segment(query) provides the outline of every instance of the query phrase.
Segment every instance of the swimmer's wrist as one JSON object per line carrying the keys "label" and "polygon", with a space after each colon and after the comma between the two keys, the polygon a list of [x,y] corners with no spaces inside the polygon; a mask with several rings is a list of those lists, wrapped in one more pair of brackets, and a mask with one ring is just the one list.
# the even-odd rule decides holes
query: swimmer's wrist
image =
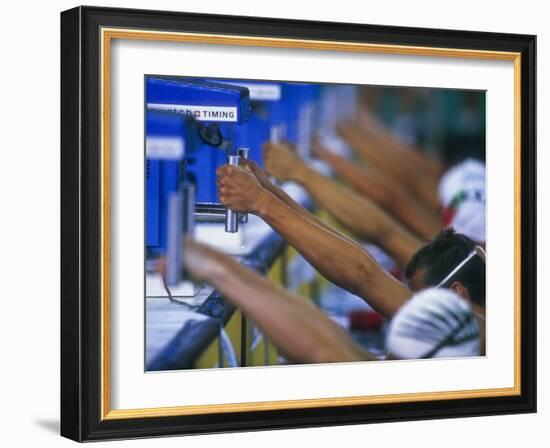
{"label": "swimmer's wrist", "polygon": [[269,212],[273,205],[276,198],[272,192],[264,190],[261,195],[253,212],[256,215],[264,220],[269,217]]}
{"label": "swimmer's wrist", "polygon": [[296,164],[290,172],[289,177],[289,179],[301,184],[303,184],[307,179],[307,175],[308,169],[309,169],[305,163],[301,162],[301,163]]}

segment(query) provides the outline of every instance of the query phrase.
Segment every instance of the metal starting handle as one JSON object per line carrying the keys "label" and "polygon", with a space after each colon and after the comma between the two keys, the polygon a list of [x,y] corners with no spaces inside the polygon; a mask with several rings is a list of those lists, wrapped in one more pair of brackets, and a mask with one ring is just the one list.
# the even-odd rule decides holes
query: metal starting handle
{"label": "metal starting handle", "polygon": [[[240,158],[247,160],[249,157],[249,148],[243,147],[237,149],[237,153]],[[242,223],[247,223],[248,221],[248,213],[239,213],[239,221]]]}
{"label": "metal starting handle", "polygon": [[[235,212],[229,209],[226,210],[225,225],[225,231],[229,233],[234,233],[238,232],[238,212]],[[236,155],[228,155],[228,164],[231,165],[238,166],[239,164],[240,156]]]}

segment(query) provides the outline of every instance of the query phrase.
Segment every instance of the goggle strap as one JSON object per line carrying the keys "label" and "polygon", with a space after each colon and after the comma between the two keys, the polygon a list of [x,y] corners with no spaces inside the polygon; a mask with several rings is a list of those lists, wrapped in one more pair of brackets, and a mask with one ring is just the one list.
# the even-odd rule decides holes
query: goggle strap
{"label": "goggle strap", "polygon": [[476,248],[469,253],[467,257],[456,266],[442,281],[438,283],[439,284],[435,287],[440,287],[447,283],[447,281],[455,275],[468,261],[476,255],[478,254]]}

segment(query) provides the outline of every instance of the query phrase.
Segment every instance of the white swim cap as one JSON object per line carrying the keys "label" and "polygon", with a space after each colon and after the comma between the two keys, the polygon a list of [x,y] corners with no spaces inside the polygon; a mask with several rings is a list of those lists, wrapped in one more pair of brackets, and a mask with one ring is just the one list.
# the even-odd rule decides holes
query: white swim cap
{"label": "white swim cap", "polygon": [[485,203],[469,200],[461,204],[456,210],[449,224],[458,233],[462,234],[479,243],[484,243],[486,240],[486,212]]}
{"label": "white swim cap", "polygon": [[480,355],[479,329],[474,315],[468,303],[458,295],[449,289],[437,288],[429,288],[416,294],[402,306],[390,322],[386,339],[386,350],[396,359],[416,359],[438,357],[454,357],[475,356]]}
{"label": "white swim cap", "polygon": [[448,227],[453,227],[457,232],[465,235],[477,242],[485,242],[486,238],[485,218],[486,194],[485,177],[486,179],[485,166],[482,162],[472,159],[467,159],[446,172],[441,179],[439,186],[439,198],[443,207],[443,226]]}
{"label": "white swim cap", "polygon": [[456,195],[463,191],[479,191],[483,192],[483,198],[485,195],[485,189],[486,173],[485,164],[479,160],[471,159],[466,160],[452,167],[443,174],[439,183],[438,194],[441,203],[445,208],[451,206],[452,202]]}

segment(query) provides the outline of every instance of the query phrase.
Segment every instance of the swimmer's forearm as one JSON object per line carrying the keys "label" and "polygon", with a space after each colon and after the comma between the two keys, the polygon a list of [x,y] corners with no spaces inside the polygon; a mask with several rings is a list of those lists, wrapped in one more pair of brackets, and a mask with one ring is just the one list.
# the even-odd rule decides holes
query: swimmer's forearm
{"label": "swimmer's forearm", "polygon": [[330,281],[343,288],[358,295],[387,317],[391,317],[411,294],[410,290],[395,279],[389,274],[362,248],[345,237],[329,231],[315,222],[299,214],[285,204],[279,199],[271,195],[268,202],[262,209],[259,215],[307,260],[316,269]]}
{"label": "swimmer's forearm", "polygon": [[342,329],[308,301],[297,297],[274,283],[241,265],[228,257],[224,256],[219,262],[223,265],[210,280],[222,294],[237,306],[257,324],[282,352],[294,362],[315,363],[342,362],[376,359],[369,353],[361,349]]}

